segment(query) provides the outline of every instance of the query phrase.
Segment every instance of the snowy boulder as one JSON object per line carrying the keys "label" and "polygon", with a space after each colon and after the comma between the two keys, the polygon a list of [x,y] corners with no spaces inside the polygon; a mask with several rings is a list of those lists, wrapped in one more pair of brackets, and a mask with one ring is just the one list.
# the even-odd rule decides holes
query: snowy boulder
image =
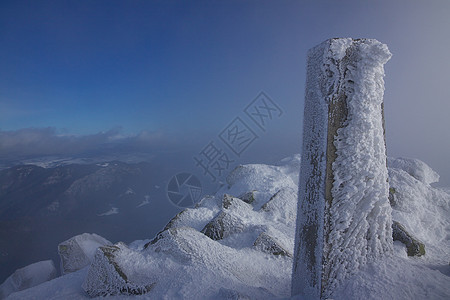
{"label": "snowy boulder", "polygon": [[399,168],[389,167],[389,183],[392,196],[393,204],[392,218],[403,226],[417,239],[423,242],[427,247],[427,256],[441,255],[433,251],[445,246],[448,250],[450,246],[450,239],[445,224],[448,224],[450,212],[450,194],[439,188],[434,188],[429,184],[418,180],[409,173]]}
{"label": "snowy boulder", "polygon": [[439,181],[440,176],[425,163],[417,159],[401,158],[388,158],[388,167],[393,168],[400,169],[406,172],[413,177],[422,182],[426,184],[431,184]]}
{"label": "snowy boulder", "polygon": [[[131,249],[122,243],[98,248],[85,280],[82,287],[87,294],[92,297],[116,295],[139,295],[148,293],[156,286],[160,283],[159,278],[162,274],[158,272],[160,268],[159,264],[164,265],[164,261],[158,261],[162,257],[167,257],[174,263],[182,265],[188,265],[193,262],[197,262],[202,261],[204,254],[199,244],[203,244],[205,239],[209,240],[208,238],[193,228],[185,227],[174,227],[161,231],[155,239],[145,245],[143,251],[138,251]],[[154,259],[151,257],[158,255]]]}
{"label": "snowy boulder", "polygon": [[214,240],[220,240],[229,236],[233,234],[243,232],[246,227],[242,221],[242,215],[245,215],[253,211],[253,207],[249,204],[243,201],[228,194],[224,194],[222,204],[222,211],[204,227],[201,231],[203,233],[207,236]]}
{"label": "snowy boulder", "polygon": [[[205,196],[197,205],[195,209],[187,208],[180,212],[172,218],[160,232],[149,242],[144,245],[144,249],[155,243],[164,236],[165,232],[173,228],[184,227],[188,227],[193,228],[199,231],[203,229],[207,223],[208,223],[212,220],[219,210],[215,205],[217,204],[214,197],[210,198]],[[213,204],[213,210],[210,209],[210,207],[204,207],[201,205],[205,205],[206,200],[212,200]]]}
{"label": "snowy boulder", "polygon": [[296,203],[298,190],[295,188],[289,187],[285,187],[276,192],[267,202],[262,205],[261,210],[265,211],[269,213],[282,222],[289,226],[295,226],[296,217],[297,213],[297,207]]}
{"label": "snowy boulder", "polygon": [[294,256],[283,246],[275,239],[266,233],[264,232],[259,235],[254,244],[254,247],[259,250],[263,252],[268,253],[275,255],[278,255],[292,257]]}
{"label": "snowy boulder", "polygon": [[190,227],[200,231],[215,216],[219,210],[218,204],[223,203],[217,199],[213,196],[205,196],[196,204],[195,208],[187,208],[180,212],[171,219],[164,228],[158,233],[156,239],[160,233],[170,228],[183,227]]}
{"label": "snowy boulder", "polygon": [[229,236],[234,233],[238,233],[243,231],[244,226],[240,219],[227,212],[221,212],[203,228],[201,232],[210,238],[214,240],[220,240]]}
{"label": "snowy boulder", "polygon": [[[156,260],[157,262],[151,265],[145,266],[149,271],[145,272],[146,276],[156,276],[157,282],[154,290],[150,291],[149,298],[167,283],[161,278],[170,278],[171,285],[180,283],[184,286],[190,286],[190,288],[182,288],[179,293],[174,293],[175,288],[171,288],[171,294],[172,298],[189,299],[275,299],[277,294],[286,295],[286,286],[279,286],[280,277],[289,276],[290,265],[292,260],[287,257],[282,257],[279,261],[273,260],[268,261],[266,254],[248,249],[237,250],[233,247],[222,244],[223,240],[215,241],[195,229],[187,227],[179,227],[170,229],[162,233],[157,242],[148,246],[144,253],[147,261]],[[269,278],[265,270],[271,270],[275,267],[280,267],[279,271],[282,275],[278,274]],[[158,266],[170,269],[171,273],[158,271]],[[246,257],[245,260],[236,259],[239,257]],[[178,263],[181,269],[177,270]]]}
{"label": "snowy boulder", "polygon": [[408,256],[419,256],[425,255],[425,245],[420,241],[413,237],[399,222],[395,221],[394,220],[392,225],[393,233],[393,240],[395,241],[399,241],[406,245],[407,253]]}
{"label": "snowy boulder", "polygon": [[201,241],[209,240],[203,234],[192,228],[188,227],[178,227],[169,229],[159,234],[159,239],[148,247],[147,246],[146,253],[162,253],[168,255],[177,261],[183,263],[188,264],[194,261],[200,261],[203,259],[205,250],[198,246],[205,243]]}
{"label": "snowy boulder", "polygon": [[235,197],[232,196],[228,194],[224,194],[222,202],[222,205],[223,209],[233,211],[239,210],[240,211],[248,211],[253,209],[253,207],[247,202],[239,198]]}
{"label": "snowy boulder", "polygon": [[[253,191],[253,199],[252,204],[255,209],[259,209],[265,202],[279,190],[284,187],[289,187],[297,189],[298,179],[298,173],[299,169],[290,167],[285,165],[275,166],[252,164],[247,165],[241,165],[235,168],[227,177],[228,186],[224,187],[227,193],[233,195],[241,195],[238,197],[242,199],[243,195],[249,191]],[[297,172],[292,172],[294,168]]]}
{"label": "snowy boulder", "polygon": [[54,265],[53,261],[49,260],[38,262],[17,270],[0,285],[0,299],[6,298],[9,294],[36,286],[44,282],[54,279],[57,275],[57,271]]}
{"label": "snowy boulder", "polygon": [[263,205],[262,205],[261,209],[265,211],[269,211],[273,208],[276,207],[276,204],[274,204],[274,199],[280,199],[280,197],[278,195],[280,194],[281,190],[279,190]]}
{"label": "snowy boulder", "polygon": [[91,297],[118,295],[120,294],[127,295],[140,295],[149,292],[153,287],[155,283],[144,283],[134,282],[129,277],[126,270],[120,265],[120,258],[124,257],[133,252],[122,243],[118,243],[111,246],[102,246],[97,249],[94,260],[91,265],[86,278],[82,286],[83,290]]}
{"label": "snowy boulder", "polygon": [[84,233],[73,237],[63,242],[58,245],[58,252],[61,259],[61,270],[62,274],[65,274],[77,271],[89,265],[93,259],[97,248],[101,246],[112,245],[111,242],[96,234]]}
{"label": "snowy boulder", "polygon": [[285,279],[290,277],[291,258],[282,256],[278,259],[268,260],[268,254],[248,248],[238,249],[222,244],[223,240],[219,241],[214,241],[197,230],[189,227],[172,227],[158,234],[158,238],[151,243],[143,250],[135,250],[121,244],[99,248],[89,270],[85,281],[82,286],[88,295],[92,297],[124,294],[123,295],[146,293],[145,297],[153,299],[271,299],[288,296],[289,281]]}

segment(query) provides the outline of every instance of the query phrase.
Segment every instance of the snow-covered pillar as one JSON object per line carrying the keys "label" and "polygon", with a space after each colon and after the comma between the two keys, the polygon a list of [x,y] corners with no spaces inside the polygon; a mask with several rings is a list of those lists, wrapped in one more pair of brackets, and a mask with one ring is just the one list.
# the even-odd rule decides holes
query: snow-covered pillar
{"label": "snow-covered pillar", "polygon": [[372,39],[360,39],[340,38],[328,40],[309,50],[308,59],[304,119],[302,158],[299,185],[298,210],[292,283],[292,295],[300,294],[309,299],[317,299],[329,297],[338,284],[349,275],[356,271],[368,261],[381,256],[392,249],[391,209],[388,198],[388,174],[386,164],[386,151],[384,135],[383,101],[384,85],[384,64],[390,59],[391,55],[386,45]]}

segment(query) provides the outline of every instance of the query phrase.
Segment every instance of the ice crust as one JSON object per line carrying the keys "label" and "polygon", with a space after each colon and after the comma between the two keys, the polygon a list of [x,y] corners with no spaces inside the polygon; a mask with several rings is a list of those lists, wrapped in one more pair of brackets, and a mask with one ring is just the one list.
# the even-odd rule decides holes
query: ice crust
{"label": "ice crust", "polygon": [[[392,251],[391,209],[388,199],[388,188],[383,119],[384,64],[392,57],[386,45],[371,39],[331,39],[310,50],[308,57],[307,86],[305,104],[303,147],[303,157],[299,187],[299,202],[295,259],[293,275],[293,294],[301,293],[306,296],[314,298],[326,297],[348,276],[355,272],[369,261]],[[327,196],[327,180],[332,181],[331,197]],[[333,140],[329,140],[333,125],[338,127]],[[328,162],[332,162],[332,173],[327,167]],[[335,153],[327,143],[334,143]]]}
{"label": "ice crust", "polygon": [[333,202],[329,210],[329,216],[330,230],[327,244],[332,246],[328,250],[326,262],[331,268],[329,269],[327,289],[334,290],[339,283],[347,276],[368,262],[392,250],[391,208],[388,201],[388,176],[386,164],[386,152],[383,129],[382,110],[384,87],[384,71],[383,66],[391,56],[386,46],[375,40],[367,40],[360,43],[349,44],[347,49],[355,47],[352,51],[351,58],[353,63],[349,63],[341,79],[341,88],[346,89],[348,114],[346,124],[338,130],[338,134],[334,142],[336,149],[336,159],[333,164],[334,183],[332,188]]}

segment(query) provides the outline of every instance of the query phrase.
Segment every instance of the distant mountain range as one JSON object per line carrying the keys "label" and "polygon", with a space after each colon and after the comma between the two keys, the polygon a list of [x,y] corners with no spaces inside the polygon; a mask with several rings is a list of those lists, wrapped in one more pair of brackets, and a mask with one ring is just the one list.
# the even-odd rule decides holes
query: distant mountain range
{"label": "distant mountain range", "polygon": [[68,161],[46,161],[40,163],[17,165],[0,171],[0,263],[2,267],[0,271],[0,283],[18,268],[39,260],[53,259],[58,266],[57,244],[73,236],[85,232],[96,232],[113,241],[121,240],[127,242],[152,236],[163,227],[168,220],[180,210],[166,199],[164,187],[169,176],[165,170],[148,162],[130,163],[116,161],[78,164],[73,164]]}

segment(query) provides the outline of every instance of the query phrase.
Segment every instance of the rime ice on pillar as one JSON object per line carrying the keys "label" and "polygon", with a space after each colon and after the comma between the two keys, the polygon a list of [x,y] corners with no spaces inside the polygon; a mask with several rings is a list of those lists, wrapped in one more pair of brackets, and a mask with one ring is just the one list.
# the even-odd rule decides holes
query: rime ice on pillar
{"label": "rime ice on pillar", "polygon": [[307,298],[317,299],[329,297],[337,285],[367,262],[390,252],[392,248],[391,209],[389,204],[384,129],[383,103],[384,83],[384,64],[390,59],[391,55],[386,45],[372,39],[330,39],[311,49],[308,54],[302,158],[299,186],[299,197],[292,285],[292,295],[302,294]]}

